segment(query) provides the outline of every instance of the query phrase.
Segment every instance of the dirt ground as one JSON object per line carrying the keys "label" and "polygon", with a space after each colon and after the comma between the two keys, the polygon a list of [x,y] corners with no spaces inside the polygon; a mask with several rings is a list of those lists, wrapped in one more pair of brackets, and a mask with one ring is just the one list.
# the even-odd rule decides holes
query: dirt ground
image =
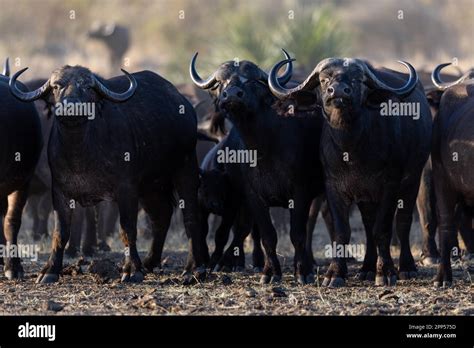
{"label": "dirt ground", "polygon": [[[111,240],[113,252],[98,252],[93,258],[65,258],[65,273],[55,285],[35,285],[35,278],[48,256],[49,240],[42,241],[40,259],[36,262],[24,259],[25,280],[17,282],[6,280],[2,273],[0,277],[0,315],[222,315],[474,315],[474,296],[472,276],[458,260],[453,266],[455,280],[453,288],[435,289],[432,282],[437,267],[418,266],[419,274],[416,280],[399,281],[395,287],[375,287],[372,282],[355,280],[354,276],[361,262],[349,263],[349,277],[346,288],[328,289],[319,286],[330,260],[324,257],[321,246],[329,242],[323,226],[319,222],[315,234],[314,247],[319,274],[315,285],[300,286],[294,281],[292,273],[292,260],[293,250],[287,236],[280,237],[278,250],[284,274],[283,281],[278,285],[259,285],[259,275],[251,271],[251,257],[247,256],[247,271],[240,273],[213,273],[206,282],[184,286],[180,277],[186,257],[185,242],[182,233],[170,232],[163,256],[163,268],[147,275],[141,284],[121,284],[119,266],[122,259],[121,246],[117,240]],[[417,249],[419,234],[415,226],[412,233],[414,240],[413,247],[415,258],[420,254]],[[364,242],[363,233],[356,230],[353,234],[353,243]],[[142,239],[139,245],[143,259],[148,243]],[[25,235],[23,242],[27,243],[29,239]],[[357,217],[353,225],[357,226]],[[395,249],[393,255],[399,255]]]}

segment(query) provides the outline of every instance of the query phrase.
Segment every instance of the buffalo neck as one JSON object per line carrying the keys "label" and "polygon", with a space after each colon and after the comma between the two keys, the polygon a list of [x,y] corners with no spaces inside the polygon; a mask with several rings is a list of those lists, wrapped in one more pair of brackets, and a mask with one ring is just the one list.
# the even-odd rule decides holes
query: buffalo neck
{"label": "buffalo neck", "polygon": [[92,145],[91,139],[93,136],[93,123],[98,121],[96,120],[92,121],[88,121],[83,124],[73,127],[69,127],[54,119],[53,125],[53,129],[50,136],[53,137],[57,137],[58,142],[61,144],[61,151],[66,159],[69,158],[88,157],[95,152],[89,149]]}
{"label": "buffalo neck", "polygon": [[273,138],[276,133],[276,128],[280,125],[276,113],[269,107],[263,107],[259,109],[258,113],[251,111],[241,112],[233,117],[233,124],[237,129],[247,149],[257,150],[259,154],[259,157],[267,152],[274,142]]}
{"label": "buffalo neck", "polygon": [[356,121],[356,122],[347,129],[343,128],[338,128],[332,127],[329,123],[326,117],[326,124],[324,128],[327,132],[328,131],[333,142],[338,148],[342,152],[348,152],[352,151],[360,145],[367,136],[369,134],[368,130],[371,126],[371,122],[362,122],[366,120],[359,116]]}

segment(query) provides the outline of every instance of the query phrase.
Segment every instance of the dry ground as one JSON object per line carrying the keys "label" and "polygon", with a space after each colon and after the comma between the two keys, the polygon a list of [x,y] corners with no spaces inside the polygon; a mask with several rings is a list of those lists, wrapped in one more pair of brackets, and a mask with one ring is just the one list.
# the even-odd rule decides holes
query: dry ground
{"label": "dry ground", "polygon": [[[99,253],[92,258],[65,258],[66,270],[57,285],[35,285],[35,278],[47,258],[49,240],[44,241],[41,246],[43,251],[38,262],[23,260],[26,276],[24,281],[17,282],[9,281],[1,274],[0,279],[0,315],[130,315],[474,315],[472,275],[458,261],[454,266],[455,285],[448,289],[435,289],[431,283],[437,268],[419,266],[419,276],[416,280],[400,281],[392,288],[376,287],[369,281],[360,282],[353,278],[361,262],[354,262],[349,265],[350,274],[346,287],[338,289],[321,288],[318,284],[301,286],[294,282],[292,274],[292,248],[287,236],[280,238],[278,251],[284,274],[283,282],[277,286],[259,284],[259,275],[250,270],[251,256],[247,257],[248,271],[241,273],[215,273],[205,282],[189,286],[182,285],[180,275],[186,258],[185,245],[181,232],[170,232],[164,253],[164,265],[162,270],[148,275],[142,284],[122,284],[119,280],[120,274],[118,266],[122,259],[119,242],[110,240],[115,252]],[[319,268],[319,284],[329,262],[320,247],[329,241],[323,227],[319,222],[315,235],[314,248]],[[415,257],[419,255],[419,232],[415,221],[413,234],[413,248]],[[354,230],[353,243],[363,242],[364,238],[362,231]],[[142,238],[139,244],[140,250],[146,250],[148,242]],[[360,221],[356,215],[351,224],[358,227]],[[27,233],[23,233],[23,243],[28,243]],[[395,249],[393,255],[399,255]]]}
{"label": "dry ground", "polygon": [[[284,259],[284,279],[280,285],[259,285],[259,276],[251,271],[240,273],[215,273],[206,282],[189,286],[182,286],[180,276],[185,257],[185,252],[167,252],[166,262],[162,271],[147,275],[143,284],[120,284],[118,266],[122,256],[117,252],[97,255],[91,267],[90,260],[70,259],[66,261],[70,266],[58,284],[48,285],[33,284],[41,263],[24,262],[27,279],[20,282],[7,281],[4,277],[0,278],[0,315],[43,315],[47,314],[70,315],[256,315],[431,315],[474,315],[473,286],[467,272],[462,270],[459,265],[455,267],[456,284],[450,289],[433,289],[431,278],[436,273],[434,268],[420,267],[419,279],[399,282],[395,288],[375,287],[371,282],[359,282],[350,277],[346,288],[328,289],[313,285],[300,286],[295,283],[291,274],[291,260]],[[350,270],[353,277],[358,265],[352,263]],[[320,273],[324,272],[327,265],[321,265]],[[322,264],[325,260],[317,260]]]}

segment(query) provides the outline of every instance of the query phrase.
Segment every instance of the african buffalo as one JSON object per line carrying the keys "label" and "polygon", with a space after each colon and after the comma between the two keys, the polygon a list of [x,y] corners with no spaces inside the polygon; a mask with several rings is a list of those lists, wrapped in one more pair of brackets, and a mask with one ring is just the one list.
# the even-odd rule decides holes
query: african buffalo
{"label": "african buffalo", "polygon": [[[143,270],[136,246],[138,206],[140,202],[152,221],[153,241],[145,263],[159,263],[157,249],[165,239],[173,209],[173,192],[175,188],[182,201],[185,228],[190,241],[190,250],[186,272],[186,280],[192,277],[189,271],[195,268],[200,279],[205,272],[203,267],[202,247],[199,242],[199,226],[197,210],[198,169],[195,151],[197,132],[196,116],[192,107],[173,85],[161,77],[149,71],[130,74],[123,70],[125,76],[105,80],[94,74],[89,69],[79,66],[65,66],[53,72],[49,80],[37,90],[26,93],[16,88],[16,80],[26,69],[20,70],[10,79],[10,90],[18,99],[27,102],[42,98],[52,106],[54,117],[48,145],[48,156],[52,177],[53,206],[55,211],[55,229],[50,259],[38,278],[37,282],[48,283],[58,281],[62,266],[63,252],[70,235],[71,215],[75,205],[92,206],[103,200],[112,200],[117,202],[119,208],[121,237],[125,245],[125,262],[123,268],[122,281],[142,281]],[[122,94],[113,91],[127,89]]]}
{"label": "african buffalo", "polygon": [[[417,207],[419,215],[423,240],[422,245],[421,263],[425,265],[430,265],[437,264],[439,260],[439,253],[437,247],[435,238],[438,225],[436,215],[436,199],[434,189],[432,174],[432,162],[430,157],[425,166],[422,175],[419,192],[417,199]],[[456,213],[457,228],[465,243],[468,254],[474,254],[474,242],[470,236],[471,226],[471,222],[466,220],[466,216],[462,213],[462,209],[458,207]],[[425,92],[431,111],[433,120],[438,112],[441,99],[444,90],[435,87],[425,88]],[[465,79],[474,77],[474,69],[456,77],[458,79],[461,77]],[[447,77],[454,81],[454,76],[440,73],[439,77],[443,80]],[[457,245],[457,239],[455,241]]]}
{"label": "african buffalo", "polygon": [[436,198],[441,260],[435,280],[435,286],[448,286],[452,285],[451,254],[452,249],[455,245],[456,233],[456,209],[460,209],[466,220],[470,236],[469,240],[473,238],[472,221],[474,210],[474,175],[472,169],[474,158],[474,81],[471,75],[466,75],[451,83],[443,83],[439,75],[443,68],[450,65],[450,63],[437,65],[432,74],[432,81],[438,89],[444,91],[439,102],[439,110],[434,120],[432,153],[433,179]]}
{"label": "african buffalo", "polygon": [[[200,172],[200,187],[198,192],[200,212],[201,230],[202,239],[206,237],[209,229],[208,218],[211,213],[222,217],[221,222],[215,233],[215,249],[209,261],[209,268],[216,271],[222,270],[241,271],[245,266],[245,256],[243,248],[244,240],[252,229],[253,221],[250,211],[245,203],[243,191],[244,187],[239,163],[226,163],[219,160],[219,153],[226,149],[241,150],[245,149],[244,145],[234,129],[207,154],[201,165]],[[263,256],[260,245],[260,239],[254,237],[254,244],[253,263],[254,269],[261,269],[263,265]],[[224,251],[232,226],[234,231],[234,237],[229,247]]]}
{"label": "african buffalo", "polygon": [[[431,117],[422,86],[418,83],[415,69],[406,62],[401,63],[411,71],[408,81],[401,87],[390,87],[402,83],[406,75],[387,69],[376,69],[364,60],[329,58],[320,62],[302,84],[291,89],[280,86],[275,74],[288,60],[276,64],[269,75],[269,84],[273,93],[281,99],[293,99],[296,105],[305,104],[321,109],[325,119],[321,139],[320,156],[325,172],[325,185],[329,208],[334,221],[335,233],[333,242],[345,248],[350,241],[349,209],[352,203],[356,203],[360,209],[367,237],[367,249],[359,279],[375,279],[377,285],[395,285],[397,275],[390,253],[390,244],[394,214],[397,232],[401,245],[399,277],[404,279],[415,275],[416,268],[409,244],[409,233],[422,170],[429,155],[431,130]],[[345,259],[336,254],[325,276],[323,286],[344,286],[347,269]],[[406,115],[400,112],[402,106],[413,108]]]}
{"label": "african buffalo", "polygon": [[[17,246],[17,239],[21,223],[22,213],[27,199],[29,186],[42,148],[42,141],[41,126],[37,112],[33,105],[24,104],[15,99],[10,93],[8,85],[9,81],[9,70],[4,68],[4,75],[0,76],[0,201],[0,246],[8,253],[0,256],[0,262],[4,264],[5,276],[9,279],[16,279],[24,277]],[[22,90],[27,90],[25,86],[21,85]]]}
{"label": "african buffalo", "polygon": [[[276,282],[281,280],[281,270],[276,251],[277,237],[269,212],[270,207],[278,206],[290,209],[290,236],[295,249],[294,267],[296,280],[300,283],[308,283],[314,280],[311,261],[305,246],[305,230],[310,205],[314,197],[323,193],[324,188],[322,167],[318,157],[320,135],[323,121],[321,117],[280,117],[273,107],[276,99],[271,93],[267,85],[268,75],[253,63],[248,61],[229,61],[224,63],[206,80],[201,79],[195,68],[196,53],[190,63],[190,72],[194,83],[204,89],[209,89],[214,97],[216,105],[222,116],[230,120],[234,127],[231,132],[241,139],[245,147],[240,153],[244,157],[232,159],[232,149],[223,152],[221,161],[239,163],[245,199],[260,233],[266,256],[261,283]],[[274,78],[281,84],[286,84],[291,76],[291,64],[282,75]]]}
{"label": "african buffalo", "polygon": [[114,23],[106,23],[94,22],[87,34],[88,38],[99,41],[106,46],[109,54],[110,65],[115,68],[122,66],[122,60],[130,44],[130,36],[129,29],[122,25]]}

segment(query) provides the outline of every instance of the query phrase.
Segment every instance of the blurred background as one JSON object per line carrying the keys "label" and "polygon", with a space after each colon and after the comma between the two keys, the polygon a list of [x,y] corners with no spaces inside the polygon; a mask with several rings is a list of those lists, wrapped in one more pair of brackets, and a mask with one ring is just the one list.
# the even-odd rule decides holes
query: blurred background
{"label": "blurred background", "polygon": [[[66,64],[80,64],[105,77],[119,75],[121,66],[132,72],[148,69],[157,72],[175,84],[194,104],[203,129],[213,104],[206,92],[194,89],[188,76],[188,64],[194,52],[199,51],[198,69],[203,77],[209,75],[223,62],[232,59],[251,60],[267,71],[284,56],[279,48],[286,48],[296,60],[295,79],[302,81],[321,59],[331,56],[346,56],[364,58],[373,63],[399,69],[396,59],[408,60],[420,71],[426,71],[419,76],[428,81],[431,70],[439,63],[453,60],[458,63],[458,70],[466,71],[474,66],[474,0],[335,0],[331,1],[279,0],[63,0],[0,0],[0,61],[9,56],[12,70],[16,71],[27,66],[31,68],[22,77],[23,81],[49,77],[53,70]],[[279,247],[279,253],[291,255],[288,233],[282,233],[288,229],[287,219],[282,219],[276,229],[287,238]],[[362,243],[365,237],[359,215],[353,223],[353,241]],[[184,233],[169,233],[167,245],[186,247]],[[313,243],[320,246],[315,253],[322,253],[321,245],[329,243],[328,233],[317,233]],[[116,237],[109,241],[113,249],[121,249],[121,244]],[[146,221],[141,217],[139,227],[146,236]],[[26,218],[22,228],[31,230],[32,221]],[[175,221],[172,228],[183,232],[182,224]],[[141,250],[147,248],[146,241],[139,240]],[[319,218],[316,230],[325,230]],[[413,234],[411,239],[420,240],[420,232]],[[459,74],[455,67],[450,67],[452,73]],[[419,224],[413,224],[413,228],[419,231]],[[39,210],[31,203],[32,212]],[[285,211],[274,216],[287,216]],[[42,163],[47,167],[46,154]],[[48,251],[48,241],[43,248]]]}
{"label": "blurred background", "polygon": [[213,72],[220,62],[234,58],[252,60],[267,70],[282,57],[280,48],[284,47],[295,57],[300,72],[305,73],[312,70],[320,59],[330,56],[349,56],[367,58],[376,65],[381,64],[397,68],[396,59],[405,59],[414,64],[417,69],[431,70],[436,64],[456,58],[462,71],[474,66],[474,0],[357,0],[310,1],[298,0],[104,0],[0,0],[1,7],[0,16],[0,58],[10,56],[13,71],[29,65],[30,71],[25,74],[25,79],[49,76],[51,71],[65,64],[81,64],[106,77],[119,74],[119,67],[123,66],[132,71],[149,69],[159,73],[174,83],[188,82],[188,65],[193,52],[200,51],[198,66],[202,75]]}

